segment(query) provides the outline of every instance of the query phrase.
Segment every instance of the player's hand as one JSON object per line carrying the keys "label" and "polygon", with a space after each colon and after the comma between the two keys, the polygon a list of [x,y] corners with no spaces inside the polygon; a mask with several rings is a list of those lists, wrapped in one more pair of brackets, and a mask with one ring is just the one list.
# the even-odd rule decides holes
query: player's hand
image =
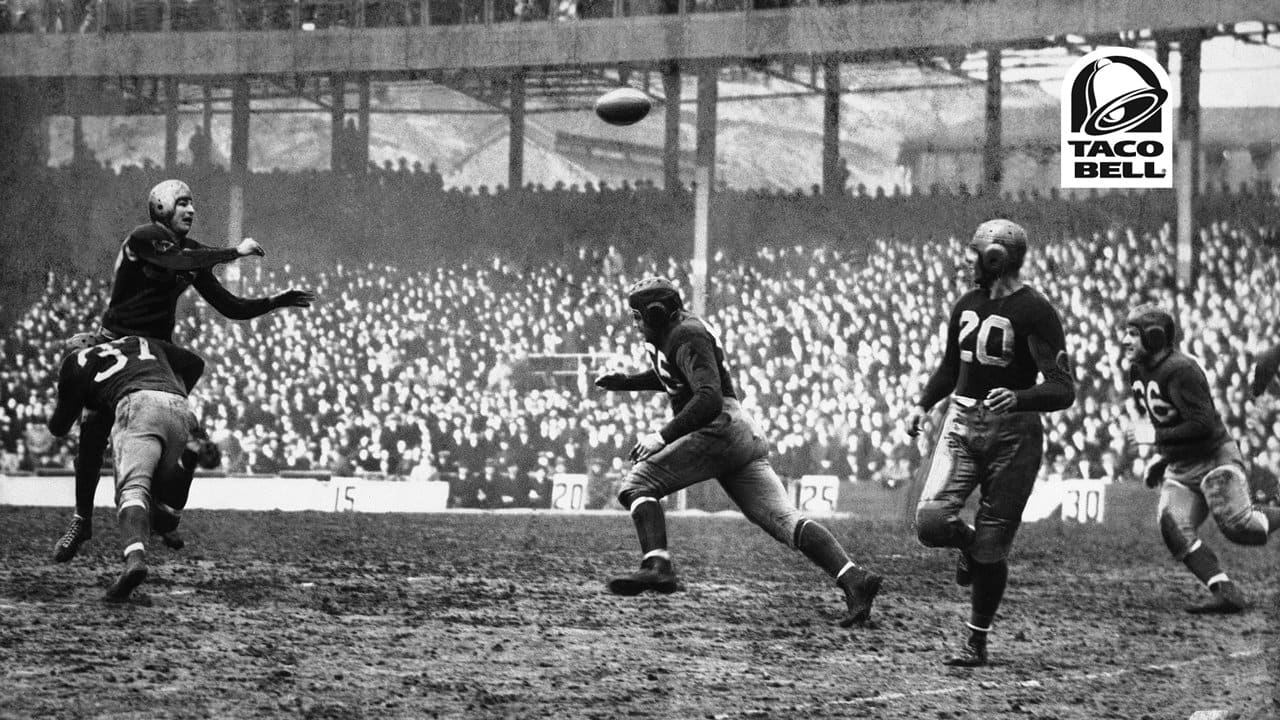
{"label": "player's hand", "polygon": [[992,388],[984,400],[984,404],[993,414],[1000,415],[1013,411],[1016,407],[1017,401],[1016,395],[1014,391],[1008,388]]}
{"label": "player's hand", "polygon": [[594,382],[595,386],[608,391],[613,391],[622,390],[625,385],[626,375],[621,373],[612,373],[598,377]]}
{"label": "player's hand", "polygon": [[640,462],[652,456],[661,450],[666,444],[660,433],[652,432],[641,437],[638,443],[633,448],[630,453],[631,460],[635,462]]}
{"label": "player's hand", "polygon": [[1257,398],[1263,395],[1276,377],[1277,373],[1280,368],[1280,345],[1277,345],[1263,352],[1258,358],[1253,370],[1251,381],[1251,392],[1253,397]]}
{"label": "player's hand", "polygon": [[288,307],[310,307],[312,303],[316,301],[317,297],[312,291],[292,289],[281,293],[272,298],[272,305],[277,308]]}
{"label": "player's hand", "polygon": [[244,238],[236,247],[238,254],[243,257],[244,256],[256,255],[261,257],[265,255],[265,251],[257,241],[251,238]]}
{"label": "player's hand", "polygon": [[1155,488],[1163,482],[1165,473],[1167,466],[1167,460],[1161,459],[1150,464],[1146,469],[1144,473],[1144,483],[1149,488]]}
{"label": "player's hand", "polygon": [[220,466],[222,457],[220,447],[215,443],[209,440],[205,439],[198,441],[196,456],[197,465],[201,468],[206,469],[214,469]]}
{"label": "player's hand", "polygon": [[915,437],[920,434],[924,421],[927,415],[927,411],[923,408],[915,405],[912,409],[905,422],[906,432],[910,437]]}

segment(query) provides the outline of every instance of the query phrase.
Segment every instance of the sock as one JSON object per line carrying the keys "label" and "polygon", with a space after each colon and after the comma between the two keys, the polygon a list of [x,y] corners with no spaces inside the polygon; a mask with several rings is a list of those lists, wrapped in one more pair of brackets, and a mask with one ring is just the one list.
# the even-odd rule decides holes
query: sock
{"label": "sock", "polygon": [[656,551],[667,551],[667,541],[664,512],[660,502],[656,498],[645,496],[633,501],[630,511],[641,547],[642,554],[647,558]]}
{"label": "sock", "polygon": [[145,504],[139,501],[134,501],[121,508],[118,519],[122,543],[127,548],[145,548],[146,541],[150,534],[150,523],[149,512]]}
{"label": "sock", "polygon": [[85,520],[91,522],[99,477],[97,468],[93,468],[91,472],[88,467],[83,473],[78,461],[75,473],[75,514]]}
{"label": "sock", "polygon": [[1184,564],[1198,580],[1207,587],[1216,582],[1226,577],[1222,570],[1216,554],[1206,545],[1201,541],[1197,540],[1192,549],[1182,560]]}
{"label": "sock", "polygon": [[1003,560],[996,563],[980,563],[971,558],[970,563],[972,580],[971,595],[971,617],[969,625],[975,632],[982,631],[984,636],[991,626],[1007,586],[1008,574],[1008,562]]}
{"label": "sock", "polygon": [[831,532],[818,523],[805,519],[799,522],[794,533],[795,545],[806,557],[830,576],[837,579],[848,569],[857,569]]}

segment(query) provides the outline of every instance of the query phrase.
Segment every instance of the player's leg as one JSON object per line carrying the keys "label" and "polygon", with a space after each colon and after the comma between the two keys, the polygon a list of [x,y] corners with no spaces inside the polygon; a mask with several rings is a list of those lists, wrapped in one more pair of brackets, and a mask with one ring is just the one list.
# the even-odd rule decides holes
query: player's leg
{"label": "player's leg", "polygon": [[1209,602],[1189,606],[1185,609],[1192,614],[1238,612],[1246,606],[1244,598],[1224,571],[1216,554],[1198,535],[1198,528],[1209,516],[1208,504],[1200,489],[1166,475],[1158,505],[1158,521],[1162,538],[1174,559],[1182,563],[1214,596]]}
{"label": "player's leg", "polygon": [[81,545],[92,537],[92,519],[97,487],[113,420],[112,414],[87,411],[80,424],[79,444],[75,461],[75,512],[69,527],[55,545],[54,558],[56,562],[66,562],[75,557]]}
{"label": "player's leg", "polygon": [[108,602],[124,602],[148,574],[145,556],[146,541],[150,534],[150,517],[151,485],[156,468],[163,454],[162,435],[145,424],[146,406],[137,400],[138,393],[122,400],[117,410],[118,415],[113,433],[114,455],[116,471],[116,503],[125,564],[125,569],[103,596]]}
{"label": "player's leg", "polygon": [[175,422],[166,444],[166,453],[160,462],[152,488],[152,531],[159,535],[166,546],[174,550],[185,548],[185,540],[179,532],[178,527],[189,496],[190,489],[196,468],[210,466],[210,457],[202,455],[204,444],[208,442],[193,416],[183,402],[183,407],[175,407],[175,416],[185,427],[180,431]]}
{"label": "player's leg", "polygon": [[631,515],[638,538],[642,555],[640,569],[633,573],[617,576],[609,580],[606,586],[610,593],[631,596],[650,590],[662,593],[676,592],[678,585],[670,552],[668,546],[664,511],[660,501],[668,495],[714,476],[719,441],[704,429],[678,439],[654,455],[634,465],[619,490],[618,501]]}
{"label": "player's leg", "polygon": [[1242,463],[1228,462],[1208,471],[1201,483],[1201,488],[1209,508],[1219,528],[1228,540],[1243,545],[1261,545],[1266,543],[1269,535],[1280,528],[1280,507],[1254,507],[1251,501],[1248,480]]}
{"label": "player's leg", "polygon": [[747,518],[781,543],[799,551],[831,577],[844,594],[847,611],[839,623],[843,628],[865,623],[870,617],[873,602],[880,589],[883,580],[881,576],[856,564],[831,532],[821,524],[803,516],[794,506],[781,480],[774,471],[767,459],[762,457],[752,461],[740,469],[721,477],[720,482],[726,493],[742,511]]}
{"label": "player's leg", "polygon": [[1043,429],[1037,414],[1020,413],[991,419],[989,456],[985,464],[981,501],[976,515],[973,538],[967,549],[971,612],[966,625],[970,635],[959,653],[945,659],[946,664],[965,667],[981,666],[988,663],[988,637],[1007,587],[1009,574],[1007,558],[1041,465],[1043,450]]}
{"label": "player's leg", "polygon": [[973,538],[973,528],[961,518],[960,514],[967,500],[979,483],[976,461],[966,436],[968,432],[973,412],[953,405],[948,411],[941,425],[924,471],[924,485],[915,510],[915,522],[917,537],[922,544],[931,547],[952,547],[958,550],[956,580],[959,585],[969,584],[968,558],[967,549]]}

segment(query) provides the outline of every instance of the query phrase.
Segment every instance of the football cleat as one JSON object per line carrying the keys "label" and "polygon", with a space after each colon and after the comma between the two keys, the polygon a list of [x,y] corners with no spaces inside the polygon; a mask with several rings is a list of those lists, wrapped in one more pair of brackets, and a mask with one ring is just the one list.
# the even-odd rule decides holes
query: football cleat
{"label": "football cleat", "polygon": [[108,589],[104,595],[104,600],[113,603],[122,603],[128,600],[133,590],[139,586],[146,578],[148,571],[145,559],[145,552],[140,550],[130,553],[126,561],[125,569],[119,577]]}
{"label": "football cleat", "polygon": [[56,542],[54,558],[56,562],[67,562],[76,556],[81,545],[92,537],[92,524],[90,520],[77,515],[73,519],[63,536]]}
{"label": "football cleat", "polygon": [[955,571],[955,583],[959,586],[964,587],[968,587],[972,585],[972,580],[971,559],[966,551],[962,550],[958,554]]}
{"label": "football cleat", "polygon": [[165,546],[173,550],[182,550],[185,546],[185,541],[182,535],[176,529],[159,534],[162,541]]}
{"label": "football cleat", "polygon": [[646,558],[637,572],[612,578],[606,586],[610,593],[623,596],[634,596],[646,591],[652,591],[665,594],[673,593],[678,589],[677,580],[671,563],[667,558]]}
{"label": "football cleat", "polygon": [[942,661],[945,665],[953,667],[978,667],[985,666],[989,664],[986,638],[972,635],[957,653],[947,657]]}
{"label": "football cleat", "polygon": [[1193,614],[1232,614],[1241,612],[1249,608],[1249,603],[1233,581],[1224,580],[1214,584],[1211,589],[1213,595],[1212,599],[1204,603],[1187,607],[1186,612]]}
{"label": "football cleat", "polygon": [[860,569],[848,571],[836,584],[843,590],[847,606],[847,612],[838,623],[845,628],[864,624],[869,620],[873,602],[881,587],[883,580],[882,576]]}

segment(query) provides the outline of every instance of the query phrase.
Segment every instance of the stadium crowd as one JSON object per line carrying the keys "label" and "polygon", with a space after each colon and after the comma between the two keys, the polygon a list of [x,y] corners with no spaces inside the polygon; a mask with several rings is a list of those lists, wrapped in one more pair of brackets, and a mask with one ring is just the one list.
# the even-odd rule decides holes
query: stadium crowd
{"label": "stadium crowd", "polygon": [[[306,313],[276,313],[246,324],[224,320],[191,292],[180,307],[177,340],[205,356],[209,367],[192,397],[197,413],[225,451],[225,470],[235,473],[323,472],[451,481],[454,505],[490,507],[549,504],[549,478],[558,471],[590,474],[593,506],[605,506],[635,437],[668,414],[664,398],[604,394],[590,385],[595,374],[641,365],[620,290],[633,279],[658,272],[691,287],[678,227],[689,197],[647,187],[537,190],[501,195],[442,190],[409,213],[395,184],[418,177],[394,172],[367,180],[382,191],[331,207],[310,201],[313,216],[293,215],[249,191],[247,215],[269,253],[268,262],[224,267],[224,281],[244,296],[258,296],[292,285],[314,288],[321,302]],[[1225,419],[1254,463],[1258,488],[1271,488],[1280,465],[1280,406],[1246,401],[1247,374],[1253,355],[1277,339],[1275,286],[1280,277],[1275,197],[1218,196],[1238,210],[1205,227],[1197,244],[1198,270],[1191,286],[1175,290],[1175,247],[1168,226],[1121,225],[1114,218],[1140,214],[1145,197],[989,199],[949,195],[821,197],[756,193],[737,218],[722,205],[727,231],[716,237],[706,301],[746,400],[775,444],[775,467],[788,478],[815,473],[898,486],[921,459],[922,446],[908,440],[900,425],[941,352],[948,306],[967,285],[965,243],[975,219],[1005,214],[1034,228],[1055,223],[1075,229],[1103,217],[1096,230],[1049,236],[1032,231],[1034,247],[1023,276],[1063,307],[1081,400],[1049,421],[1045,478],[1104,477],[1123,482],[1140,477],[1142,453],[1125,438],[1128,392],[1120,369],[1118,340],[1123,314],[1139,298],[1174,303],[1185,330],[1184,348],[1204,361]],[[44,432],[61,340],[93,326],[103,309],[116,237],[108,237],[79,264],[57,264],[0,339],[0,469],[11,471],[70,468],[74,447]],[[113,236],[137,223],[137,192],[92,196],[94,177],[84,176],[77,197],[92,198],[93,238],[106,217]],[[58,253],[89,233],[84,221],[53,206],[44,219]],[[296,186],[352,179],[283,176]],[[197,204],[219,206],[197,188]],[[138,170],[140,187],[155,174]]]}

